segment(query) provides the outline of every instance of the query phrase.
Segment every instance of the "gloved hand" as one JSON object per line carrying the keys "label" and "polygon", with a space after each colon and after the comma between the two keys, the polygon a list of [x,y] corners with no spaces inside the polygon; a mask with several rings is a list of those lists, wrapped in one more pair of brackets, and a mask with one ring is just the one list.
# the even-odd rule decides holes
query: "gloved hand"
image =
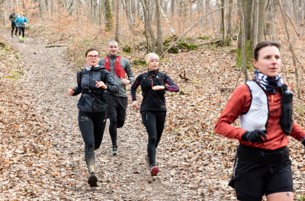
{"label": "gloved hand", "polygon": [[304,147],[305,147],[305,138],[301,139],[301,141]]}
{"label": "gloved hand", "polygon": [[257,129],[253,131],[246,131],[242,136],[242,140],[247,141],[249,141],[255,143],[257,142],[262,143],[263,143],[265,139],[266,141],[266,130],[257,130]]}

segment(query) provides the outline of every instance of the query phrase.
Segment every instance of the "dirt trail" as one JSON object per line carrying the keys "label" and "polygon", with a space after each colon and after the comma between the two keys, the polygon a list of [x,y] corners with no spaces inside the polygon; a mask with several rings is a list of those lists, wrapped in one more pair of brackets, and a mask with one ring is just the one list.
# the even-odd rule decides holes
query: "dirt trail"
{"label": "dirt trail", "polygon": [[[46,48],[46,42],[37,38],[28,37],[24,43],[19,43],[17,38],[11,38],[7,33],[0,29],[0,33],[20,54],[20,65],[17,70],[22,69],[21,78],[15,82],[1,77],[3,73],[1,68],[0,77],[0,201],[13,200],[80,200],[96,200],[165,201],[203,201],[236,200],[234,192],[228,185],[228,181],[231,175],[237,141],[229,140],[217,135],[211,135],[214,120],[219,114],[219,110],[226,101],[229,94],[225,95],[217,90],[209,90],[201,89],[201,85],[211,89],[223,86],[224,79],[219,79],[219,75],[226,74],[232,81],[224,80],[235,86],[236,80],[236,71],[223,67],[219,67],[219,52],[206,50],[169,56],[169,60],[180,61],[180,67],[184,68],[186,59],[197,61],[197,65],[201,65],[199,58],[206,58],[208,65],[201,69],[199,74],[194,74],[194,80],[200,80],[200,85],[192,95],[167,96],[168,115],[167,120],[167,128],[178,129],[178,132],[165,130],[157,151],[157,161],[161,170],[157,178],[153,180],[149,176],[145,161],[147,138],[146,132],[141,122],[139,112],[127,109],[127,120],[123,128],[118,131],[119,154],[115,157],[111,156],[111,144],[109,134],[107,129],[100,149],[96,151],[96,172],[99,180],[97,188],[90,188],[87,183],[88,174],[84,159],[84,146],[77,123],[77,115],[78,111],[76,105],[79,97],[70,97],[65,94],[67,88],[76,85],[76,73],[65,59],[65,47]],[[291,140],[290,145],[296,193],[304,193],[304,172],[303,146],[295,140]],[[198,133],[199,139],[190,139],[183,135],[185,128]],[[187,91],[187,84],[180,80],[178,84],[183,91]],[[193,72],[197,72],[198,68],[195,64],[188,66]],[[185,107],[193,108],[193,112],[188,112]],[[233,56],[226,52],[221,52],[227,57]],[[178,98],[181,104],[175,104]]]}
{"label": "dirt trail", "polygon": [[[18,151],[18,145],[13,145],[11,156],[17,158],[15,163],[11,163],[8,170],[3,173],[3,177],[0,183],[0,200],[163,200],[170,201],[199,199],[196,191],[191,192],[190,187],[183,187],[183,181],[175,171],[179,171],[179,164],[169,164],[170,152],[158,156],[161,172],[157,179],[152,180],[148,175],[144,158],[146,151],[146,133],[143,127],[135,126],[135,124],[140,124],[140,117],[138,112],[128,110],[128,118],[124,128],[119,130],[119,155],[114,157],[110,154],[111,143],[108,131],[106,130],[101,148],[96,151],[96,160],[98,183],[99,187],[90,190],[87,183],[87,172],[84,161],[83,144],[77,124],[77,111],[76,104],[79,97],[68,97],[65,93],[67,88],[75,85],[76,79],[76,74],[64,60],[65,52],[65,47],[46,48],[44,42],[38,39],[29,37],[24,43],[19,43],[17,39],[1,32],[7,41],[19,51],[24,64],[23,69],[24,75],[17,83],[24,96],[22,101],[30,103],[34,106],[34,112],[37,119],[42,119],[44,126],[43,132],[37,133],[33,132],[24,137],[20,134],[19,144],[25,146],[32,145],[34,150],[25,156],[24,151]],[[160,153],[164,151],[161,144]],[[19,91],[12,91],[13,94]],[[169,169],[176,166],[176,169]]]}

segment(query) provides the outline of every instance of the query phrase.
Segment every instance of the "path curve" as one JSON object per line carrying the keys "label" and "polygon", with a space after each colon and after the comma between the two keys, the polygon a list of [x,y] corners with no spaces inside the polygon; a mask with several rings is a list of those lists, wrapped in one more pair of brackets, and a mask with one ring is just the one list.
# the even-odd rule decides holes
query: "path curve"
{"label": "path curve", "polygon": [[[4,173],[9,179],[3,179],[1,185],[3,192],[0,198],[6,200],[16,199],[25,200],[164,200],[168,201],[187,200],[187,196],[195,196],[183,193],[181,181],[174,172],[169,170],[164,164],[168,156],[160,157],[160,165],[161,171],[159,176],[153,180],[148,176],[145,161],[147,135],[141,123],[139,113],[128,110],[128,117],[124,128],[119,130],[119,155],[113,158],[110,153],[110,139],[108,131],[105,132],[104,138],[101,148],[96,151],[96,167],[99,187],[92,189],[87,186],[87,172],[84,161],[83,144],[77,124],[77,111],[76,104],[79,97],[70,97],[65,94],[67,88],[75,85],[76,79],[76,73],[65,60],[65,47],[46,48],[46,43],[36,38],[28,37],[24,43],[19,43],[17,39],[2,33],[7,41],[18,50],[23,64],[22,68],[24,75],[17,83],[25,95],[22,100],[30,102],[37,118],[43,121],[44,129],[38,133],[29,133],[26,138],[22,137],[18,143],[28,146],[34,146],[36,151],[28,151],[26,156],[17,149],[12,152],[12,156],[19,158],[16,164],[11,164],[8,172]],[[30,144],[23,141],[32,142]]]}

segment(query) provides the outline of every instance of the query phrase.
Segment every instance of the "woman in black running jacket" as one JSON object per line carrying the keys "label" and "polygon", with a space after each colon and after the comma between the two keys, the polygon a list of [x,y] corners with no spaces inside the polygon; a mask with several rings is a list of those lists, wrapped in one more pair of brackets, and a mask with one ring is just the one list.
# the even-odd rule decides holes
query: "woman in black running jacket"
{"label": "woman in black running jacket", "polygon": [[89,174],[88,182],[91,187],[97,186],[97,178],[95,174],[95,158],[94,151],[100,147],[102,140],[107,117],[106,113],[106,109],[107,105],[103,97],[104,91],[114,92],[118,92],[118,87],[114,82],[113,78],[109,72],[102,68],[98,64],[99,58],[99,54],[98,50],[94,48],[90,48],[85,52],[86,60],[86,64],[84,69],[77,73],[77,86],[73,88],[68,89],[68,95],[75,96],[81,93],[81,96],[77,105],[79,109],[78,121],[81,134],[85,144],[85,159]]}
{"label": "woman in black running jacket", "polygon": [[145,58],[146,62],[148,65],[148,71],[139,75],[135,80],[131,87],[132,104],[131,106],[138,108],[138,103],[136,100],[136,91],[139,85],[141,87],[143,99],[141,104],[140,111],[142,115],[142,121],[146,128],[148,135],[148,142],[147,151],[148,153],[147,160],[149,164],[151,176],[155,176],[159,173],[159,169],[156,163],[156,149],[160,140],[164,127],[165,120],[166,116],[165,93],[166,90],[172,92],[178,92],[179,90],[178,86],[175,84],[169,76],[163,73],[159,72],[159,58],[157,54],[153,53],[149,53]]}

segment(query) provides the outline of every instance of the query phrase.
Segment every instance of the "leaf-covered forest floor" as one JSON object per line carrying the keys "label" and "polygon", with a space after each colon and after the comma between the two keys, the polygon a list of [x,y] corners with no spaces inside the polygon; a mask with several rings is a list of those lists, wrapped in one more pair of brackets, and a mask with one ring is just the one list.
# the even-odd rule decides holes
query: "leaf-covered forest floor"
{"label": "leaf-covered forest floor", "polygon": [[[237,141],[227,139],[213,133],[214,124],[229,96],[236,85],[243,82],[243,75],[234,67],[235,59],[234,46],[225,48],[206,48],[174,55],[168,54],[162,62],[162,70],[169,74],[180,87],[180,93],[167,93],[167,103],[168,111],[166,127],[157,151],[157,158],[161,171],[155,179],[150,178],[145,162],[147,135],[141,121],[139,112],[128,108],[126,123],[118,132],[119,138],[119,152],[117,156],[111,156],[111,144],[108,130],[106,129],[102,145],[96,152],[96,172],[99,180],[97,188],[90,188],[87,183],[87,172],[84,160],[84,147],[77,124],[77,102],[79,97],[70,97],[65,94],[68,87],[73,87],[76,82],[75,66],[67,60],[67,47],[46,48],[46,41],[30,35],[24,43],[19,43],[16,37],[10,38],[8,30],[2,30],[0,40],[0,121],[0,200],[127,200],[168,201],[201,200],[205,201],[236,200],[233,190],[227,184],[231,175]],[[305,166],[304,149],[299,142],[291,138],[290,147],[296,195],[305,194]],[[301,90],[301,99],[295,100],[296,120],[305,128],[304,90]],[[134,68],[135,76],[146,69]],[[180,78],[184,71],[188,81]],[[290,73],[284,75],[293,83]]]}

